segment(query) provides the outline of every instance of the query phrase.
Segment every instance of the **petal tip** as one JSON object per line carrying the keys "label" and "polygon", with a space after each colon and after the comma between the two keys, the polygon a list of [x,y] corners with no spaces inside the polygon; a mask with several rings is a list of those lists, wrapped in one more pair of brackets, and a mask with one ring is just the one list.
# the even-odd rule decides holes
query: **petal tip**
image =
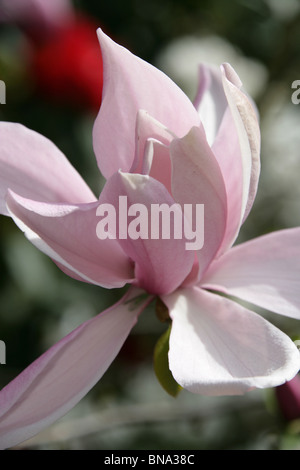
{"label": "petal tip", "polygon": [[223,74],[224,77],[226,78],[234,85],[238,88],[240,88],[244,85],[243,84],[240,78],[237,73],[232,66],[228,63],[223,63],[221,66],[221,70]]}

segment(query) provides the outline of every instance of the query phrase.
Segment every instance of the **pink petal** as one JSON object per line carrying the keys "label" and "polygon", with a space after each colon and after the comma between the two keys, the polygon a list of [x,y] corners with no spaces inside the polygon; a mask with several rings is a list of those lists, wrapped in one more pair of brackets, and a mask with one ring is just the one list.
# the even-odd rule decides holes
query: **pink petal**
{"label": "pink petal", "polygon": [[7,202],[10,213],[16,223],[35,246],[53,259],[67,274],[78,279],[109,288],[114,287],[120,287],[133,280],[133,274],[132,265],[120,246],[117,240],[111,239],[100,240],[97,236],[96,230],[99,219],[96,214],[100,202],[78,205],[59,205],[42,203],[23,198],[13,193],[8,194]]}
{"label": "pink petal", "polygon": [[218,67],[201,64],[199,68],[199,80],[198,89],[194,105],[198,111],[202,123],[204,127],[209,145],[212,145],[217,135],[226,109],[228,105],[222,83],[222,76]]}
{"label": "pink petal", "polygon": [[243,173],[242,177],[243,185],[243,194],[242,211],[243,217],[242,221],[244,221],[249,213],[256,195],[258,181],[260,169],[260,131],[256,111],[254,107],[247,96],[240,90],[241,86],[241,81],[235,72],[229,64],[223,64],[223,83],[224,89],[235,124],[238,134],[241,152]]}
{"label": "pink petal", "polygon": [[[130,170],[130,173],[136,173],[149,174],[152,161],[149,163],[145,157],[145,153],[148,141],[150,140],[159,142],[164,145],[168,146],[175,136],[172,132],[151,116],[145,110],[139,110],[137,116],[135,133],[136,135],[135,156],[133,164]],[[170,159],[168,168],[165,168],[163,162],[159,161],[162,163],[160,174],[169,174],[171,170]]]}
{"label": "pink petal", "polygon": [[244,214],[243,201],[244,182],[243,177],[243,160],[236,127],[230,108],[228,106],[225,112],[218,132],[212,147],[212,150],[220,166],[226,189],[228,214],[227,218],[225,235],[218,253],[218,256],[231,247],[238,235]]}
{"label": "pink petal", "polygon": [[39,134],[19,124],[4,122],[0,122],[0,139],[1,143],[0,154],[0,213],[7,215],[5,199],[8,188],[24,197],[46,202],[84,203],[95,201],[95,197],[84,181],[61,152],[51,141]]}
{"label": "pink petal", "polygon": [[204,287],[218,290],[237,297],[274,312],[294,318],[300,319],[300,228],[294,228],[271,233],[236,246],[217,260],[213,262],[201,283]]}
{"label": "pink petal", "polygon": [[198,252],[199,266],[199,275],[202,274],[215,255],[222,241],[225,232],[227,212],[226,190],[220,168],[206,140],[205,135],[202,129],[194,127],[183,139],[176,139],[171,142],[170,149],[172,165],[172,193],[176,202],[183,204],[204,204],[204,247]]}
{"label": "pink petal", "polygon": [[300,367],[300,355],[294,343],[282,332],[258,315],[225,298],[195,287],[188,289],[182,289],[168,296],[163,296],[162,299],[169,309],[172,322],[170,341],[169,361],[170,369],[175,379],[180,385],[194,393],[198,393],[206,395],[238,395],[254,388],[265,388],[277,386],[294,377]]}
{"label": "pink petal", "polygon": [[242,223],[246,216],[245,211],[248,203],[247,214],[255,196],[259,170],[259,154],[260,138],[258,125],[253,106],[247,97],[240,89],[242,85],[239,78],[228,64],[224,64],[222,71],[216,67],[200,65],[199,88],[195,103],[204,126],[209,143],[220,166],[226,188],[228,213],[225,236],[219,251],[218,256],[231,247],[237,237]]}
{"label": "pink petal", "polygon": [[[101,194],[102,199],[117,208],[117,219],[126,217],[128,209],[119,208],[119,196],[126,197],[128,208],[134,204],[142,205],[146,213],[141,215],[141,219],[146,231],[146,237],[134,239],[127,232],[131,223],[136,217],[128,216],[127,222],[124,222],[126,229],[124,239],[118,239],[127,256],[131,258],[135,264],[135,275],[138,285],[149,292],[157,294],[170,292],[177,288],[189,273],[193,265],[194,253],[186,249],[184,236],[177,240],[174,236],[173,223],[170,229],[170,239],[163,239],[160,232],[158,240],[152,236],[151,228],[161,226],[161,221],[156,221],[154,217],[152,224],[151,213],[154,205],[166,204],[169,208],[175,203],[165,187],[161,183],[146,175],[134,174],[118,172],[108,180]],[[175,206],[176,212],[182,219],[182,212],[180,206]]]}
{"label": "pink petal", "polygon": [[170,155],[170,151],[169,147],[165,145],[158,141],[152,139],[148,139],[145,146],[144,160],[142,169],[142,173],[150,176],[164,185],[164,186],[168,191],[171,196],[172,196],[171,178],[172,174],[171,160]]}
{"label": "pink petal", "polygon": [[78,403],[99,380],[117,355],[141,312],[149,302],[149,298],[139,303],[132,300],[142,293],[136,289],[132,289],[117,304],[90,320],[84,323],[56,344],[34,362],[0,392],[0,449],[11,447],[33,436],[62,416]]}
{"label": "pink petal", "polygon": [[94,126],[94,147],[100,171],[107,178],[120,169],[125,172],[129,171],[132,165],[135,153],[135,129],[138,110],[143,109],[181,138],[194,125],[199,125],[199,117],[194,107],[186,96],[165,74],[115,43],[99,29],[98,33],[103,59],[103,95],[101,108]]}

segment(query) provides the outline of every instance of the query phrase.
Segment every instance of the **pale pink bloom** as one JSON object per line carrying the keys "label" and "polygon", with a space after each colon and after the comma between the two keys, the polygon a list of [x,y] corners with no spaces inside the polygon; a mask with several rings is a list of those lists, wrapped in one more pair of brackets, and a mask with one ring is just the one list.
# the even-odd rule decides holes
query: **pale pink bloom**
{"label": "pale pink bloom", "polygon": [[29,27],[37,27],[49,30],[54,29],[58,26],[63,24],[68,21],[73,17],[73,8],[70,0],[0,0],[0,21],[5,22],[14,23]]}
{"label": "pale pink bloom", "polygon": [[[132,284],[126,296],[114,306],[79,327],[45,353],[0,392],[0,439],[2,448],[13,446],[39,432],[73,407],[101,377],[116,356],[144,307],[158,294],[168,308],[172,323],[168,364],[176,381],[187,390],[207,395],[241,394],[254,388],[274,387],[294,377],[300,366],[299,353],[294,342],[262,317],[215,291],[231,295],[283,315],[300,319],[300,228],[270,234],[231,248],[255,198],[259,171],[260,136],[256,111],[242,90],[240,80],[227,63],[219,69],[201,66],[198,92],[194,105],[168,77],[115,43],[99,30],[104,67],[103,101],[93,132],[94,147],[99,169],[108,181],[98,200],[58,149],[44,137],[18,124],[0,123],[0,206],[3,214],[10,215],[32,243],[53,259],[62,270],[76,279],[111,288]],[[154,203],[205,204],[204,247],[196,253],[185,250],[185,239],[157,240],[145,239],[99,240],[96,235],[96,208],[103,203],[117,204],[119,195],[127,196],[129,204],[142,203],[148,208]]]}

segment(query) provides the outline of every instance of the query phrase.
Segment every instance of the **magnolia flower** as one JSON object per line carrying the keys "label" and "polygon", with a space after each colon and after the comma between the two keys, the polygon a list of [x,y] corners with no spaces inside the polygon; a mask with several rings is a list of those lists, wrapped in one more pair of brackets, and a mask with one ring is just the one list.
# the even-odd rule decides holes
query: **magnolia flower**
{"label": "magnolia flower", "polygon": [[[200,66],[199,87],[194,105],[166,75],[132,54],[99,31],[104,70],[103,100],[93,131],[94,149],[99,168],[107,182],[98,200],[61,152],[46,138],[18,124],[2,122],[0,126],[0,207],[3,214],[9,215],[38,249],[50,256],[61,269],[75,279],[111,288],[131,284],[127,293],[117,304],[81,325],[46,352],[0,392],[0,439],[2,448],[10,447],[34,435],[64,414],[80,400],[102,376],[116,356],[144,308],[155,298],[159,297],[167,309],[171,322],[168,366],[176,382],[191,392],[210,395],[241,394],[254,388],[274,387],[294,377],[300,366],[299,353],[295,344],[283,333],[263,318],[223,294],[234,296],[280,314],[300,318],[299,270],[300,266],[299,228],[270,234],[231,248],[255,198],[259,169],[260,136],[256,112],[241,87],[238,77],[227,63],[219,69]],[[167,239],[112,237],[108,227],[107,237],[100,241],[96,234],[98,221],[97,210],[103,204],[118,205],[119,196],[126,196],[128,202],[149,208],[154,204],[176,205],[178,211],[186,204],[204,204],[204,246],[197,251],[187,250],[184,237]]]}

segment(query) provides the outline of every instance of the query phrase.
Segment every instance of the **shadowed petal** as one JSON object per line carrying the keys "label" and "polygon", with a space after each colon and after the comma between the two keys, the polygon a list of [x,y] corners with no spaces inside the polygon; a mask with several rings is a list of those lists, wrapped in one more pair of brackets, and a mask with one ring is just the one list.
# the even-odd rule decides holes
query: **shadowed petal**
{"label": "shadowed petal", "polygon": [[256,195],[257,188],[260,169],[260,133],[256,110],[250,100],[241,89],[242,84],[239,78],[233,69],[229,64],[223,64],[222,70],[223,76],[223,83],[224,89],[235,124],[238,135],[242,160],[242,176],[243,186],[242,209],[242,223],[249,213]]}
{"label": "shadowed petal", "polygon": [[172,193],[177,203],[184,204],[204,204],[204,247],[198,252],[199,266],[199,277],[203,273],[215,255],[223,239],[225,231],[227,214],[227,205],[225,185],[219,165],[206,141],[205,135],[203,130],[194,127],[183,139],[174,139],[170,145],[170,150],[172,165]]}
{"label": "shadowed petal", "polygon": [[142,173],[150,176],[164,185],[164,186],[172,197],[172,189],[171,185],[172,169],[171,164],[170,151],[169,147],[156,140],[150,139],[146,143],[144,156],[144,160],[143,164]]}
{"label": "shadowed petal", "polygon": [[197,93],[194,105],[199,113],[201,121],[203,124],[209,145],[211,146],[215,140],[216,137],[223,118],[223,116],[228,104],[224,91],[222,83],[222,76],[218,67],[205,64],[201,64],[199,68],[199,81]]}
{"label": "shadowed petal", "polygon": [[84,323],[56,344],[34,362],[0,392],[0,449],[8,448],[30,438],[62,416],[79,402],[103,375],[118,353],[144,307],[149,303],[149,298],[140,303],[129,301],[142,293],[134,288],[129,291],[122,300],[112,307],[90,320]]}
{"label": "shadowed petal", "polygon": [[236,124],[225,94],[222,78],[222,74],[220,68],[202,64],[199,69],[199,84],[198,91],[195,103],[204,126],[208,141],[210,144],[215,157],[218,162],[224,180],[227,198],[227,214],[226,229],[223,241],[218,253],[221,253],[232,245],[238,234],[243,216],[242,212],[243,186],[243,162]]}
{"label": "shadowed petal", "polygon": [[204,287],[218,290],[237,297],[274,312],[294,318],[300,319],[300,228],[295,228],[274,232],[236,246],[211,264],[201,283]]}
{"label": "shadowed petal", "polygon": [[0,122],[0,129],[0,212],[8,216],[5,202],[5,198],[8,188],[24,197],[45,202],[81,203],[94,202],[96,198],[83,180],[63,154],[51,141],[36,132],[16,123]]}
{"label": "shadowed petal", "polygon": [[227,299],[195,287],[188,289],[182,289],[168,296],[163,296],[162,300],[167,305],[172,322],[170,341],[169,360],[170,369],[176,381],[182,386],[192,392],[207,395],[238,395],[254,388],[265,388],[277,386],[294,377],[300,368],[300,356],[297,348],[290,338],[260,316]]}
{"label": "shadowed petal", "polygon": [[220,166],[226,189],[228,214],[226,226],[226,230],[222,244],[218,252],[219,255],[231,247],[238,236],[243,217],[243,193],[244,189],[243,184],[243,161],[236,128],[232,114],[228,107],[225,113],[216,138],[212,148],[212,150]]}
{"label": "shadowed petal", "polygon": [[[145,110],[139,110],[136,121],[135,137],[136,141],[135,150],[135,157],[130,173],[134,173],[149,174],[151,163],[147,162],[147,158],[144,158],[148,140],[157,141],[166,146],[168,146],[175,136],[172,132],[151,116]],[[161,174],[166,174],[166,177],[171,178],[171,172],[170,157],[169,160],[169,164],[166,169],[163,161],[159,157],[157,162],[161,163]]]}
{"label": "shadowed petal", "polygon": [[195,105],[198,110],[206,132],[207,137],[221,170],[226,188],[228,213],[225,236],[219,251],[218,256],[231,247],[237,237],[241,225],[250,210],[256,191],[259,172],[259,161],[260,135],[256,115],[252,104],[241,88],[242,84],[239,78],[228,64],[224,64],[221,69],[206,65],[201,65],[199,71],[199,86]]}

